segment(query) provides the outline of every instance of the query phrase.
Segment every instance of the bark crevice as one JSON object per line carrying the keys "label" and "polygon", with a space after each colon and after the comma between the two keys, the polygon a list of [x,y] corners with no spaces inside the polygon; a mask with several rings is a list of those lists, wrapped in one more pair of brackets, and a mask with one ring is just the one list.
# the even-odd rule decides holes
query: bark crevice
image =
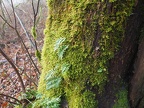
{"label": "bark crevice", "polygon": [[[139,40],[140,34],[141,29],[144,22],[143,19],[143,15],[142,8],[144,4],[144,2],[143,0],[139,0],[136,7],[135,6],[133,12],[128,19],[126,28],[125,29],[125,36],[120,46],[121,46],[120,50],[115,54],[114,58],[110,60],[109,65],[109,76],[108,78],[109,80],[106,85],[105,88],[104,92],[98,96],[99,108],[112,108],[115,102],[113,101],[116,100],[116,96],[117,92],[125,87],[128,91],[129,82],[133,75],[133,65],[138,49]],[[123,82],[123,83],[120,82],[124,81]],[[124,85],[126,84],[127,86]]]}

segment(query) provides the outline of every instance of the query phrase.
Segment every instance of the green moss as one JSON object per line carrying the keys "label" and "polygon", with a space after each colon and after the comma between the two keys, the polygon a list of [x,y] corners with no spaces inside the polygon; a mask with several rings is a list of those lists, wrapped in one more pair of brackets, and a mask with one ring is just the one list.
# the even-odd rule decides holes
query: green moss
{"label": "green moss", "polygon": [[38,50],[36,50],[35,54],[38,60],[41,61],[41,52]]}
{"label": "green moss", "polygon": [[88,91],[83,91],[82,93],[75,89],[74,91],[70,91],[68,90],[67,94],[67,98],[69,103],[69,107],[72,108],[96,108],[97,104],[98,104],[96,100],[95,101],[96,98],[94,94],[92,92]]}
{"label": "green moss", "polygon": [[31,29],[31,33],[34,39],[38,38],[37,37],[36,27],[32,27]]}
{"label": "green moss", "polygon": [[[53,98],[60,97],[64,95],[68,102],[70,108],[97,108],[97,102],[95,99],[95,94],[90,90],[94,86],[98,86],[100,92],[107,81],[108,67],[108,61],[113,57],[115,52],[118,50],[120,42],[122,41],[122,37],[124,37],[124,32],[125,22],[127,17],[131,12],[132,6],[134,0],[128,2],[128,1],[123,2],[121,1],[113,0],[109,1],[114,3],[111,11],[105,2],[99,2],[96,0],[90,1],[92,0],[82,0],[78,1],[72,0],[48,0],[49,15],[46,24],[44,44],[42,52],[42,58],[41,62],[43,68],[39,83],[38,91],[45,95],[45,97]],[[97,41],[99,46],[94,46],[93,43],[97,37],[97,32],[101,33],[99,38]],[[52,88],[47,89],[48,84],[52,84]],[[61,79],[61,81],[57,80],[56,81],[57,77]],[[113,5],[110,2],[109,5]],[[45,77],[48,76],[48,79]]]}
{"label": "green moss", "polygon": [[116,94],[117,99],[113,107],[114,108],[130,108],[128,98],[128,91],[125,89],[121,90],[120,90],[117,95]]}

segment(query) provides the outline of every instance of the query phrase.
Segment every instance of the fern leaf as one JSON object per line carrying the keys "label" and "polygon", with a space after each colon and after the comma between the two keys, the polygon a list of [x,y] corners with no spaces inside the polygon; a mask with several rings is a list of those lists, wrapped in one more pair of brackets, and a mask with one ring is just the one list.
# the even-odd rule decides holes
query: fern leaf
{"label": "fern leaf", "polygon": [[62,59],[65,51],[66,51],[67,48],[68,50],[68,45],[64,45],[60,47],[58,51],[58,55],[59,59]]}
{"label": "fern leaf", "polygon": [[47,81],[46,85],[46,89],[49,90],[50,89],[59,87],[60,84],[62,79],[60,78],[62,77],[57,77],[59,78],[52,78]]}
{"label": "fern leaf", "polygon": [[60,66],[58,64],[54,67],[55,68],[49,71],[48,72],[48,73],[45,78],[45,80],[48,80],[52,78],[53,76],[54,78],[54,76],[57,72],[57,68]]}
{"label": "fern leaf", "polygon": [[56,42],[54,46],[54,50],[55,52],[58,48],[59,50],[60,45],[64,42],[66,38],[59,38]]}
{"label": "fern leaf", "polygon": [[68,71],[70,67],[70,64],[66,63],[64,64],[63,64],[61,68],[62,74]]}
{"label": "fern leaf", "polygon": [[60,106],[60,104],[59,104],[61,100],[59,97],[58,98],[54,98],[49,101],[48,100],[47,106],[50,106],[47,108],[59,108]]}
{"label": "fern leaf", "polygon": [[52,78],[56,72],[56,70],[53,70],[53,69],[49,71],[45,78],[45,80],[48,80]]}

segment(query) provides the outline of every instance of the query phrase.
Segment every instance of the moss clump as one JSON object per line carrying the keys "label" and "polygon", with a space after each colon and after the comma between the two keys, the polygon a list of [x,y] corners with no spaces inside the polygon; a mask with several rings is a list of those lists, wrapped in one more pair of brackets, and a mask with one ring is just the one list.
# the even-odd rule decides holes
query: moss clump
{"label": "moss clump", "polygon": [[130,108],[128,98],[128,91],[125,89],[123,89],[119,91],[117,95],[116,94],[117,99],[113,107],[114,108]]}
{"label": "moss clump", "polygon": [[[131,12],[131,8],[134,0],[128,2],[116,1],[118,0],[107,2],[109,3],[103,2],[99,2],[96,0],[93,1],[89,0],[81,0],[77,1],[73,0],[48,0],[49,15],[46,24],[44,44],[42,52],[42,56],[41,60],[43,68],[39,84],[38,91],[45,95],[43,97],[54,98],[64,96],[67,100],[70,108],[97,108],[97,102],[95,99],[95,94],[91,90],[93,86],[98,86],[100,91],[104,85],[107,80],[108,68],[108,62],[114,55],[117,50],[123,36],[124,32],[124,27],[126,18],[129,14]],[[108,4],[112,6],[112,10],[110,11]],[[101,34],[99,38],[97,34],[98,32]],[[97,46],[93,45],[97,42],[98,44]]]}
{"label": "moss clump", "polygon": [[36,27],[32,27],[31,29],[31,33],[34,39],[38,38],[37,37]]}
{"label": "moss clump", "polygon": [[35,54],[38,60],[41,61],[41,52],[38,50],[36,50]]}

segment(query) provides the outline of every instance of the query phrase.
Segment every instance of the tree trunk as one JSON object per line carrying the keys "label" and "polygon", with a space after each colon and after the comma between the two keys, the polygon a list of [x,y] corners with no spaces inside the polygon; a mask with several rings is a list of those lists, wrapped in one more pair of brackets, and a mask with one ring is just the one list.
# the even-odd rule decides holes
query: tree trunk
{"label": "tree trunk", "polygon": [[[143,1],[141,0],[137,3],[133,0],[129,1],[120,1],[114,0],[99,2],[96,0],[92,1],[88,0],[75,1],[75,0],[55,0],[48,1],[49,14],[48,19],[46,23],[45,36],[44,44],[42,52],[42,59],[41,63],[43,68],[39,84],[38,91],[43,95],[41,99],[43,101],[49,100],[41,105],[42,106],[69,108],[108,108],[129,107],[127,99],[128,84],[129,78],[132,72],[132,67],[137,50],[138,46],[138,41],[142,24],[141,6],[143,5]],[[132,12],[133,7],[134,11]]]}
{"label": "tree trunk", "polygon": [[[119,97],[116,96],[117,93],[117,96],[120,92],[120,91],[124,92],[125,90],[125,89],[129,91],[127,92],[132,94],[135,98],[139,99],[141,97],[136,97],[136,94],[133,94],[131,91],[141,90],[143,88],[138,88],[134,86],[134,82],[138,87],[138,85],[143,82],[137,82],[133,77],[134,72],[133,74],[134,69],[133,64],[137,55],[138,46],[139,42],[139,37],[141,32],[140,32],[143,25],[143,11],[142,7],[144,6],[144,2],[143,0],[139,0],[139,1],[133,11],[133,12],[128,19],[127,24],[125,31],[125,37],[120,46],[121,46],[120,50],[116,53],[114,58],[110,60],[109,71],[109,81],[106,85],[105,88],[105,92],[103,92],[103,94],[99,96],[99,108],[112,108],[112,106],[115,101],[116,100],[120,100]],[[120,106],[115,108],[124,107],[122,108],[127,108],[125,104],[122,103],[125,101],[123,96],[123,102],[121,98],[121,103],[118,104],[123,104],[123,106],[119,105]],[[130,104],[132,108],[143,108],[141,107],[137,107],[133,105],[135,103],[132,101],[131,100]],[[133,83],[130,84],[131,80],[133,80]],[[137,75],[137,78],[141,76],[140,73],[138,77]],[[141,92],[136,92],[140,95]],[[132,100],[131,95],[129,99]],[[142,57],[139,58],[142,59]],[[144,108],[144,103],[143,106]],[[138,103],[137,101],[136,103]],[[142,94],[141,95],[142,97]],[[126,97],[127,99],[127,96]]]}

